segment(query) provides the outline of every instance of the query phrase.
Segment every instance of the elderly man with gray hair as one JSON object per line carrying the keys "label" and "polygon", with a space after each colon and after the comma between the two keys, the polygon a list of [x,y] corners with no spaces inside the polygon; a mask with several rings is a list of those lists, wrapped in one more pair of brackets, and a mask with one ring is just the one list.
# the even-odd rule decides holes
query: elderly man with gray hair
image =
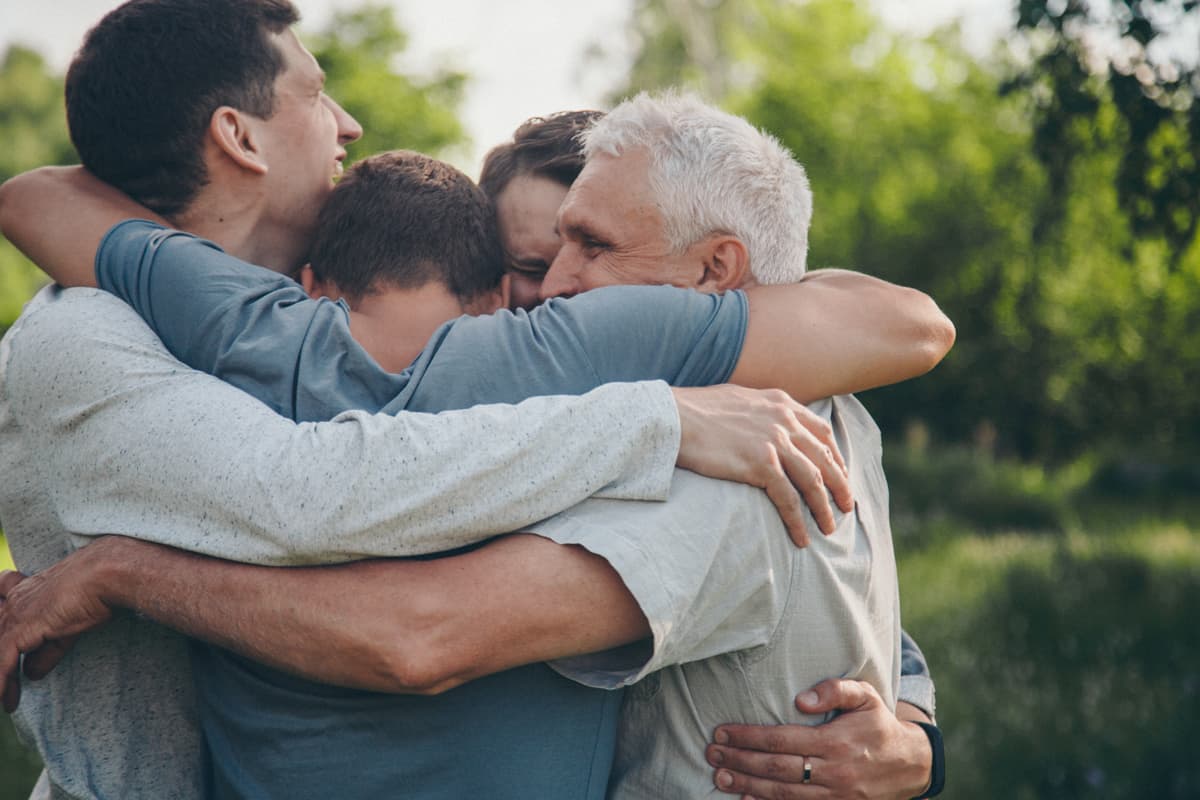
{"label": "elderly man with gray hair", "polygon": [[[542,297],[569,295],[606,285],[663,283],[710,292],[801,281],[817,284],[831,296],[870,291],[858,275],[831,269],[805,274],[813,198],[804,169],[776,139],[739,118],[687,96],[641,94],[615,107],[581,136],[587,163],[562,204],[557,225],[563,243],[542,284]],[[889,711],[884,715],[865,685],[848,681],[821,684],[820,696],[800,706],[808,712],[853,708],[824,739],[815,729],[726,726],[708,754],[724,789],[752,793],[781,789],[751,777],[768,774],[775,780],[812,781],[813,764],[826,769],[825,786],[836,768],[840,790],[848,781],[871,796],[909,797],[940,785],[940,738],[930,727],[934,688],[920,649],[904,634],[902,656],[890,665],[903,670],[898,685],[868,680]],[[867,412],[853,397],[838,397],[814,406],[836,423],[851,421],[852,475],[866,463],[872,482],[855,484],[860,520],[855,535],[866,541],[888,538],[887,546],[870,548],[875,579],[894,580],[887,526],[887,489],[878,461],[877,431]],[[751,687],[735,679],[751,696],[739,708],[726,707],[724,720],[744,720],[768,706],[775,721],[786,720],[791,693],[827,677],[854,678],[855,669],[827,666],[791,674],[788,686],[768,680]],[[791,616],[783,625],[805,657],[879,631],[853,625],[826,630]],[[648,764],[664,736],[645,736],[634,718],[648,693],[637,687],[627,699],[620,751],[629,764]],[[829,566],[833,585],[820,589],[811,581],[798,590],[798,607],[824,614],[862,586],[836,581],[837,567]],[[662,674],[686,700],[694,721],[722,722],[706,715],[705,691],[718,692],[717,682],[693,695],[683,686],[691,667],[675,667]],[[850,328],[822,330],[821,335],[843,339],[861,334]],[[799,561],[820,560],[819,550],[795,554]],[[659,694],[656,702],[670,709],[669,693]],[[899,718],[890,712],[896,699],[901,700]]]}

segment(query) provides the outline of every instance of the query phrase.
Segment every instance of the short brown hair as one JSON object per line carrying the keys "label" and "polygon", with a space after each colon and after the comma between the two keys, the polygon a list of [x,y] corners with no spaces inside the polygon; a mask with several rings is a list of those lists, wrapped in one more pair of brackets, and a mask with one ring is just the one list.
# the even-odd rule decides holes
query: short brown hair
{"label": "short brown hair", "polygon": [[512,141],[496,146],[486,155],[480,176],[480,187],[494,201],[513,179],[521,175],[536,175],[546,177],[569,188],[584,167],[584,157],[579,135],[605,114],[600,111],[582,110],[561,112],[545,117],[534,117],[523,123],[514,133]]}
{"label": "short brown hair", "polygon": [[287,0],[131,0],[108,14],[89,32],[68,71],[65,88],[68,128],[84,167],[159,214],[170,217],[184,211],[207,181],[202,145],[213,111],[225,104],[265,119],[275,113],[274,81],[284,68],[283,56],[269,39],[300,19],[297,9]]}
{"label": "short brown hair", "polygon": [[310,254],[314,278],[334,284],[352,303],[383,285],[415,289],[437,280],[464,304],[499,286],[504,270],[504,257],[491,201],[465,174],[446,163],[412,151],[392,151],[370,157],[354,165],[335,188],[318,217],[316,235]]}

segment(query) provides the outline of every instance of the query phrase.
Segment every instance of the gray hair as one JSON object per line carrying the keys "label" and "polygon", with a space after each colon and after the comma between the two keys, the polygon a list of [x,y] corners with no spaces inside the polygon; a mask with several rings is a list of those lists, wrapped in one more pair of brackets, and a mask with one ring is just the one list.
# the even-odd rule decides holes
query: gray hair
{"label": "gray hair", "polygon": [[615,157],[642,147],[650,156],[649,184],[665,222],[665,234],[674,252],[680,252],[712,234],[731,234],[746,244],[753,276],[761,285],[797,282],[806,270],[808,230],[812,213],[812,195],[804,169],[778,140],[744,120],[701,102],[698,98],[670,92],[653,96],[644,92],[620,104],[581,135],[587,160],[602,152]]}

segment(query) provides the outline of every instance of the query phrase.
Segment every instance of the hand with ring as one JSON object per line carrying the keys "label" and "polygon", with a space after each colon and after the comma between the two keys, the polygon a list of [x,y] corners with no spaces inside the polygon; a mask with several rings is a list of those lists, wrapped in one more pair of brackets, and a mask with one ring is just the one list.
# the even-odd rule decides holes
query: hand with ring
{"label": "hand with ring", "polygon": [[831,679],[798,696],[796,705],[804,714],[822,714],[837,710],[841,714],[822,725],[723,725],[717,728],[706,752],[708,763],[715,767],[714,783],[721,792],[766,800],[833,800],[869,797],[890,800],[905,800],[922,795],[932,780],[932,747],[922,728],[900,718],[884,704],[874,687],[862,681]]}

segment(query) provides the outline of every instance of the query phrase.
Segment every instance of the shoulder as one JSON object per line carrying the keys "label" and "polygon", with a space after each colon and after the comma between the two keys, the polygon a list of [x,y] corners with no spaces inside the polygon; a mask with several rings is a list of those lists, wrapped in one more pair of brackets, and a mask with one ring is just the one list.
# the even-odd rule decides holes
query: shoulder
{"label": "shoulder", "polygon": [[131,308],[113,296],[96,289],[50,287],[41,291],[29,304],[0,344],[0,390],[14,408],[26,405],[33,411],[49,400],[49,394],[97,399],[112,398],[133,375],[148,378],[156,373],[176,372],[183,367],[172,358],[155,335]]}

